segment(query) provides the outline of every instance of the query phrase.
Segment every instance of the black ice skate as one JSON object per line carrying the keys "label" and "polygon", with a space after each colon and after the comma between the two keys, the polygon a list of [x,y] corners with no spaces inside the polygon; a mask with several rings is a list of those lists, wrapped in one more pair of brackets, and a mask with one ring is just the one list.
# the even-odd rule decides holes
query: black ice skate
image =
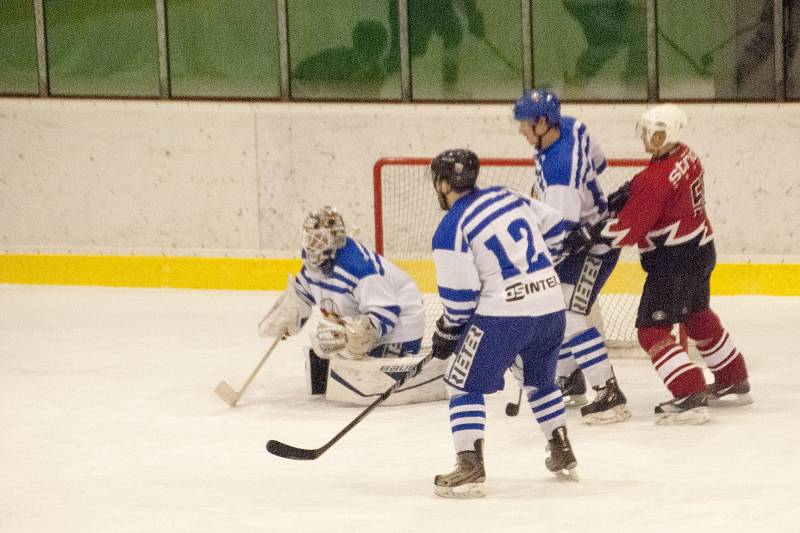
{"label": "black ice skate", "polygon": [[560,480],[578,481],[578,476],[576,471],[577,461],[572,450],[565,426],[558,426],[552,433],[552,437],[548,442],[546,450],[550,452],[550,456],[546,458],[545,463],[547,469],[554,473]]}
{"label": "black ice skate", "polygon": [[593,402],[581,408],[581,414],[585,422],[590,425],[597,424],[606,424],[624,421],[631,418],[631,414],[626,405],[626,398],[617,383],[615,377],[613,377],[606,381],[604,386],[593,387],[597,394]]}
{"label": "black ice skate", "polygon": [[745,380],[732,384],[722,384],[714,383],[706,386],[706,392],[709,405],[714,407],[725,406],[738,406],[752,404],[753,400],[749,393],[750,389],[749,380]]}
{"label": "black ice skate", "polygon": [[675,399],[662,403],[655,407],[656,424],[661,425],[694,424],[693,425],[707,423],[710,419],[707,397],[705,392],[700,392],[684,397]]}
{"label": "black ice skate", "polygon": [[457,464],[455,470],[447,474],[436,475],[434,481],[435,486],[434,493],[440,497],[466,499],[486,496],[482,489],[485,478],[485,474],[483,458],[483,438],[475,441],[475,451],[463,451],[457,453]]}
{"label": "black ice skate", "polygon": [[578,368],[568,376],[557,378],[557,384],[561,390],[564,401],[566,407],[575,407],[585,405],[587,401],[585,394],[587,390],[586,387],[586,381],[580,368]]}

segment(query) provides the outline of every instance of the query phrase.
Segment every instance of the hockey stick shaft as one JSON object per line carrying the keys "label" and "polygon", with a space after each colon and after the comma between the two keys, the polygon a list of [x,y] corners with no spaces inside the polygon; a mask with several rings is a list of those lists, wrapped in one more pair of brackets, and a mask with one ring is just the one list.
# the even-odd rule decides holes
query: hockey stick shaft
{"label": "hockey stick shaft", "polygon": [[[221,381],[214,393],[232,407],[234,407],[241,398],[277,345],[282,339],[282,335],[278,335],[263,356],[259,363],[251,373],[244,384],[240,391],[234,391],[225,381]],[[231,398],[230,392],[231,390],[236,395]]]}
{"label": "hockey stick shaft", "polygon": [[370,413],[387,399],[397,390],[408,381],[419,374],[427,363],[434,357],[432,352],[426,355],[408,374],[399,380],[391,387],[384,392],[372,403],[325,444],[321,448],[311,449],[298,448],[276,440],[269,440],[266,445],[267,451],[274,455],[287,459],[300,460],[315,460],[330,448],[359,423]]}

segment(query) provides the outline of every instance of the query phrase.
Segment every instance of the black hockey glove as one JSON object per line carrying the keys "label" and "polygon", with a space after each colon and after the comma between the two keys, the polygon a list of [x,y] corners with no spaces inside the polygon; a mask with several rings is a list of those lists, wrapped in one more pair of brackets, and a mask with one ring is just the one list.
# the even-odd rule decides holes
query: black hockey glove
{"label": "black hockey glove", "polygon": [[586,251],[593,246],[596,242],[593,236],[593,227],[587,223],[578,227],[565,237],[562,245],[563,255],[578,255]]}
{"label": "black hockey glove", "polygon": [[629,197],[631,182],[627,181],[615,191],[608,196],[608,210],[612,213],[617,213],[621,211],[626,203]]}
{"label": "black hockey glove", "polygon": [[444,316],[441,316],[436,323],[436,329],[432,336],[432,352],[434,357],[441,359],[446,359],[450,357],[455,350],[458,341],[465,325],[455,326],[446,326],[444,322]]}

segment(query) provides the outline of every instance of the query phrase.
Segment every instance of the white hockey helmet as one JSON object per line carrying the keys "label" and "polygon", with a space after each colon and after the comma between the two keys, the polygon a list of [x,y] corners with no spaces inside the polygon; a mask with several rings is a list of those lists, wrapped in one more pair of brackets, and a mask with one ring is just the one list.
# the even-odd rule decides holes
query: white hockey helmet
{"label": "white hockey helmet", "polygon": [[680,140],[680,131],[687,125],[687,117],[681,108],[674,104],[659,104],[645,111],[642,115],[637,125],[636,131],[640,137],[644,131],[649,142],[655,132],[665,132],[665,144],[674,143]]}
{"label": "white hockey helmet", "polygon": [[326,263],[331,264],[336,255],[336,251],[344,246],[346,242],[346,232],[342,217],[334,207],[326,206],[315,212],[309,214],[303,222],[303,240],[302,245],[304,253],[304,261],[310,266],[316,268],[324,267]]}

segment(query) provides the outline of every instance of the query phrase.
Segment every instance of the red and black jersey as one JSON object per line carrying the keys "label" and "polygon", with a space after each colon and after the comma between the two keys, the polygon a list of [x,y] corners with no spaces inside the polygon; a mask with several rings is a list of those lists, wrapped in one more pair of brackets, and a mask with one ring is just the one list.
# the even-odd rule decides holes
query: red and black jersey
{"label": "red and black jersey", "polygon": [[628,200],[616,218],[607,220],[600,234],[606,242],[617,247],[636,245],[640,248],[642,267],[648,272],[664,269],[684,271],[712,270],[715,259],[712,230],[705,209],[703,169],[698,157],[691,149],[679,142],[670,152],[659,157],[654,157],[646,168],[635,175],[631,182]]}

